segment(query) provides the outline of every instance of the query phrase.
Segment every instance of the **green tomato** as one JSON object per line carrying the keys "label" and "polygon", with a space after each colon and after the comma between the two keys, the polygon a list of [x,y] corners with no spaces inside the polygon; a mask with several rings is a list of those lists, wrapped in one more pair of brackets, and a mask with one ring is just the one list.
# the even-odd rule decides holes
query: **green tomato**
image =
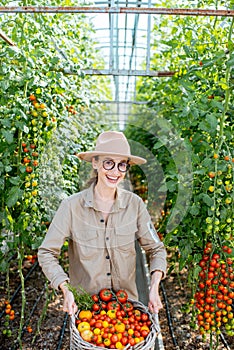
{"label": "green tomato", "polygon": [[210,224],[211,222],[212,224],[212,218],[211,217],[207,217],[206,219],[206,223]]}

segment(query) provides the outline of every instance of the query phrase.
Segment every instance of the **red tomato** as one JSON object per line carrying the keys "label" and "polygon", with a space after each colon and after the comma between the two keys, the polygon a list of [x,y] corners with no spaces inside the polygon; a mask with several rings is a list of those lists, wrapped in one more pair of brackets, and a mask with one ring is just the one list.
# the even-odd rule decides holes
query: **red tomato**
{"label": "red tomato", "polygon": [[135,344],[135,339],[134,338],[130,338],[129,340],[129,344],[132,346],[136,345]]}
{"label": "red tomato", "polygon": [[97,294],[93,294],[92,297],[92,298],[95,303],[99,302],[99,296]]}
{"label": "red tomato", "polygon": [[95,311],[99,311],[100,307],[100,305],[96,303],[94,305],[93,303],[92,310]]}
{"label": "red tomato", "polygon": [[128,295],[126,291],[121,289],[122,290],[118,290],[116,293],[116,296],[119,302],[121,303],[125,303],[127,301],[128,297]]}
{"label": "red tomato", "polygon": [[94,326],[94,325],[96,322],[97,321],[93,318],[89,321],[90,325],[90,326]]}
{"label": "red tomato", "polygon": [[131,302],[127,302],[123,304],[123,309],[125,312],[129,312],[133,310],[133,304]]}
{"label": "red tomato", "polygon": [[112,297],[112,293],[110,289],[105,288],[103,289],[99,292],[99,296],[101,300],[105,302],[110,301]]}
{"label": "red tomato", "polygon": [[110,341],[114,344],[120,339],[118,337],[117,334],[114,334],[110,337]]}
{"label": "red tomato", "polygon": [[121,342],[124,346],[127,345],[128,341],[128,337],[124,336],[122,336],[121,341]]}
{"label": "red tomato", "polygon": [[101,307],[103,310],[107,309],[107,304],[104,302],[101,303]]}
{"label": "red tomato", "polygon": [[147,330],[142,330],[141,332],[141,336],[145,338],[146,338],[149,333]]}
{"label": "red tomato", "polygon": [[97,321],[96,323],[95,321],[95,328],[100,328],[100,330],[103,326],[101,321]]}
{"label": "red tomato", "polygon": [[142,321],[147,321],[148,319],[148,315],[146,313],[142,313],[141,317]]}
{"label": "red tomato", "polygon": [[107,310],[116,310],[116,311],[120,310],[120,304],[116,301],[109,301],[107,305]]}

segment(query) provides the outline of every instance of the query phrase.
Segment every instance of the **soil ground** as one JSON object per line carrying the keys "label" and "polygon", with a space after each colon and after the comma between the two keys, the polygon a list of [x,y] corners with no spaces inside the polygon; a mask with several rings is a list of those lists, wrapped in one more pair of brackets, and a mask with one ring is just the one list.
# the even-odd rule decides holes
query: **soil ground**
{"label": "soil ground", "polygon": [[[46,301],[46,296],[43,289],[45,285],[45,278],[41,271],[38,265],[26,283],[26,296],[27,298],[25,322],[30,324],[32,328],[32,334],[26,330],[23,334],[23,350],[69,350],[69,322],[65,328],[64,335],[61,345],[59,342],[61,332],[64,322],[64,314],[62,310],[62,297],[60,293],[55,294],[50,293],[51,299],[49,302],[45,318],[42,322],[39,332],[33,344],[36,331],[38,319],[39,319]],[[159,312],[159,317],[164,349],[167,350],[206,350],[211,349],[208,341],[203,341],[199,333],[190,327],[191,315],[183,311],[190,299],[190,292],[187,287],[186,278],[186,270],[178,274],[172,274],[163,280],[163,289],[167,296],[167,301],[165,305],[163,293],[161,288],[161,297],[165,308]],[[0,342],[2,350],[17,350],[20,348],[15,345],[16,334],[19,327],[19,318],[21,306],[21,292],[13,301],[12,307],[15,311],[15,319],[6,327],[5,313],[1,319]],[[6,276],[2,274],[0,282],[0,300],[1,304],[0,311],[4,309],[4,300],[8,297],[5,295],[6,287]],[[16,268],[12,268],[10,275],[10,282],[11,290],[14,291],[19,284],[18,274]],[[174,338],[172,338],[168,323],[168,313],[170,313],[170,322],[173,327]],[[229,349],[234,349],[234,340],[230,338],[226,337],[229,345]],[[26,261],[24,271],[25,275],[32,266]],[[12,336],[8,337],[2,332],[9,328],[12,332]],[[29,315],[36,300],[39,301],[32,316]],[[228,349],[220,342],[216,350]]]}

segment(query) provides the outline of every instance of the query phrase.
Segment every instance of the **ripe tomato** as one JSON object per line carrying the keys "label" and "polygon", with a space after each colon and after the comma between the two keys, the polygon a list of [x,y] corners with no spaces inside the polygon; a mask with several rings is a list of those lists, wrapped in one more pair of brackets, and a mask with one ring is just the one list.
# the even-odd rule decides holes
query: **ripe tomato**
{"label": "ripe tomato", "polygon": [[99,298],[98,294],[94,294],[90,297],[92,297],[92,299],[95,303],[99,302]]}
{"label": "ripe tomato", "polygon": [[133,304],[131,302],[127,302],[123,304],[123,309],[125,312],[129,312],[133,310]]}
{"label": "ripe tomato", "polygon": [[120,310],[120,304],[116,301],[109,301],[107,305],[107,310],[116,310],[116,311]]}
{"label": "ripe tomato", "polygon": [[116,293],[117,300],[121,303],[125,303],[127,301],[128,297],[128,295],[126,291],[121,289],[122,290],[118,290]]}
{"label": "ripe tomato", "polygon": [[149,314],[143,313],[142,313],[141,317],[142,321],[148,321],[148,317],[149,319],[148,315]]}
{"label": "ripe tomato", "polygon": [[124,346],[127,345],[128,341],[128,338],[125,336],[124,335],[121,339],[121,342]]}
{"label": "ripe tomato", "polygon": [[97,311],[99,311],[100,307],[100,305],[96,303],[94,305],[93,303],[92,310],[96,312]]}
{"label": "ripe tomato", "polygon": [[103,289],[99,292],[99,296],[102,301],[106,302],[111,300],[112,298],[112,293],[110,289],[105,288]]}
{"label": "ripe tomato", "polygon": [[26,168],[26,172],[29,173],[31,173],[33,171],[32,167],[28,166]]}
{"label": "ripe tomato", "polygon": [[123,333],[125,330],[125,324],[121,322],[117,322],[115,325],[115,328],[118,333]]}
{"label": "ripe tomato", "polygon": [[101,303],[101,308],[104,310],[108,309],[107,308],[107,304],[104,302]]}
{"label": "ripe tomato", "polygon": [[81,319],[85,319],[90,320],[92,318],[92,314],[90,310],[81,310],[79,313],[79,318]]}
{"label": "ripe tomato", "polygon": [[110,336],[110,341],[113,343],[111,344],[115,344],[119,339],[117,335],[118,334],[112,334],[111,338]]}
{"label": "ripe tomato", "polygon": [[86,341],[89,342],[91,341],[93,336],[93,332],[91,330],[87,329],[85,331],[84,329],[81,333],[81,337]]}
{"label": "ripe tomato", "polygon": [[80,333],[86,330],[90,330],[90,325],[89,323],[84,321],[84,322],[79,323],[77,329],[78,327],[78,330]]}

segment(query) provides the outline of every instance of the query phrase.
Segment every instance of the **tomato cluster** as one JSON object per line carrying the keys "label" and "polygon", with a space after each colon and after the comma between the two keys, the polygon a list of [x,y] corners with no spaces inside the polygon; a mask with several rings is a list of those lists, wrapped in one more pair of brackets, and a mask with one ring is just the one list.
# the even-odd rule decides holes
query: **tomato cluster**
{"label": "tomato cluster", "polygon": [[213,252],[212,243],[208,242],[205,247],[203,256],[199,263],[201,270],[199,273],[199,279],[198,290],[195,295],[196,305],[198,310],[197,319],[200,333],[203,334],[213,332],[220,333],[220,328],[224,326],[228,335],[234,335],[234,322],[232,305],[234,298],[234,284],[233,261],[230,255],[232,253],[232,249],[227,246],[223,246],[220,254]]}
{"label": "tomato cluster", "polygon": [[2,331],[3,335],[7,337],[11,337],[12,333],[10,325],[10,321],[13,321],[15,318],[15,312],[12,307],[12,306],[8,300],[5,300],[5,316],[4,329]]}
{"label": "tomato cluster", "polygon": [[149,333],[152,322],[147,312],[144,312],[134,307],[133,302],[129,301],[127,292],[124,290],[120,290],[115,293],[108,289],[102,289],[99,293],[92,296],[94,303],[91,310],[81,310],[76,321],[77,328],[82,338],[86,341],[96,346],[105,348],[116,349],[123,349],[129,343],[131,347],[141,342],[144,342]]}

